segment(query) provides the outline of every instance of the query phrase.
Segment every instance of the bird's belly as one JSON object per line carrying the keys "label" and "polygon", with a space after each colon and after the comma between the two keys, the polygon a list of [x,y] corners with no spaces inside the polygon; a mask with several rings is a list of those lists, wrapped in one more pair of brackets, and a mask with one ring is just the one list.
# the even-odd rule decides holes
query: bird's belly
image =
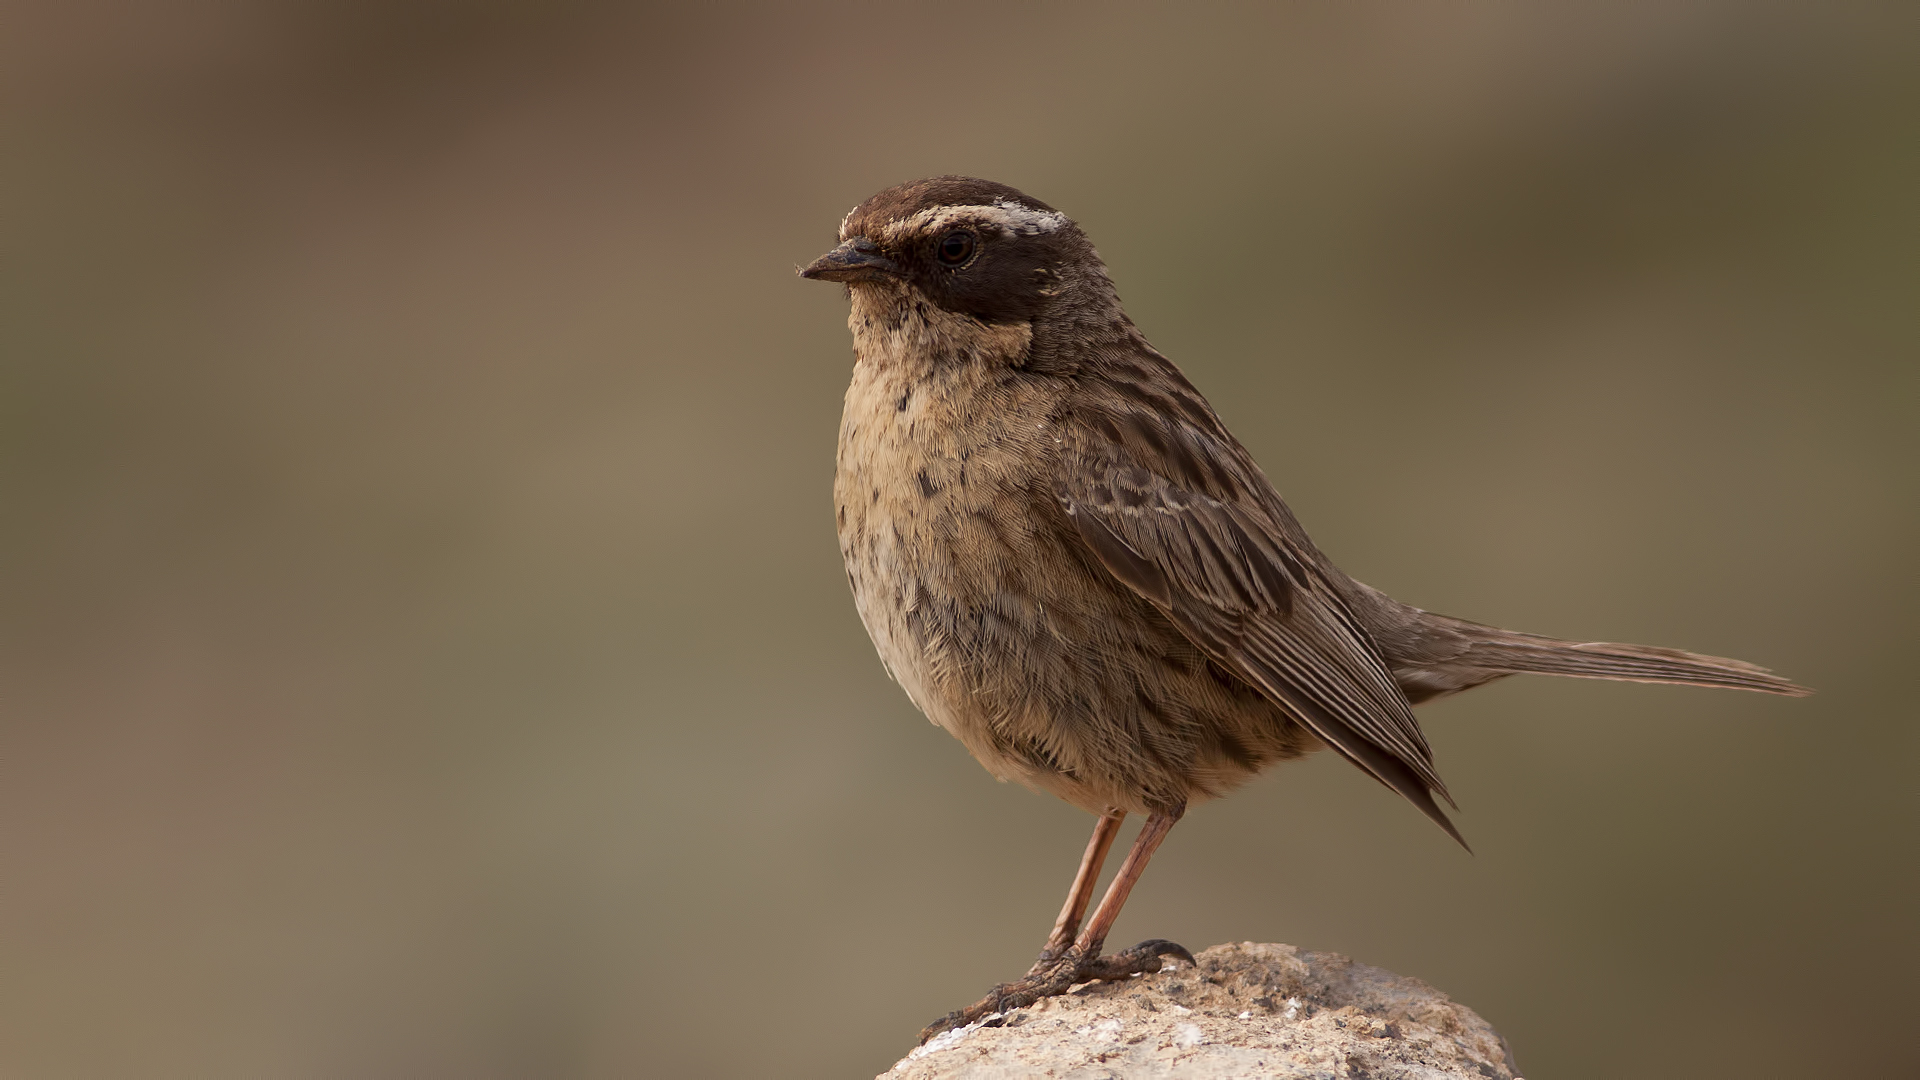
{"label": "bird's belly", "polygon": [[[875,501],[873,475],[864,468],[841,472],[843,507],[865,494],[865,512],[850,512],[840,540],[857,609],[887,670],[924,714],[953,735],[995,776],[1058,792],[1078,803],[1112,804],[1112,798],[1080,799],[1068,794],[1075,763],[1090,756],[1068,732],[1089,730],[1079,683],[1105,684],[1109,675],[1081,654],[1090,637],[1084,628],[1120,599],[1105,591],[1068,595],[1050,585],[1071,578],[1049,571],[1067,555],[1058,542],[969,483],[903,504],[890,498],[884,480]],[[916,474],[905,482],[918,493]]]}

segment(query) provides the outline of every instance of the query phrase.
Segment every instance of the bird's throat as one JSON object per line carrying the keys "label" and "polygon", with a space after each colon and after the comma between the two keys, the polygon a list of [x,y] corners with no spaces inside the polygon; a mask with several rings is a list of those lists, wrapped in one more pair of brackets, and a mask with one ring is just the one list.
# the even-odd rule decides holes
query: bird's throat
{"label": "bird's throat", "polygon": [[1031,322],[991,323],[935,305],[901,282],[863,282],[850,285],[851,307],[849,322],[859,363],[913,369],[914,374],[958,366],[1019,367],[1025,363],[1033,340]]}

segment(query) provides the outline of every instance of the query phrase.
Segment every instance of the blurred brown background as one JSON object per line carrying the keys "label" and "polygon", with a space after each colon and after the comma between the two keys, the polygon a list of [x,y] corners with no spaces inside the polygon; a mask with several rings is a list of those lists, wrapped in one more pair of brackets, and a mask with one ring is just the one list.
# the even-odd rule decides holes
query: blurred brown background
{"label": "blurred brown background", "polygon": [[1422,976],[1488,1016],[1533,1077],[1914,1075],[1917,753],[1914,713],[1920,28],[1911,5],[1310,5],[1159,11],[1099,4],[655,9],[585,3],[25,3],[8,4],[0,37],[5,669],[0,672],[0,1074],[17,1078],[860,1077],[887,1067],[924,1022],[1025,968],[1055,910],[1090,821],[1062,803],[993,781],[886,681],[845,594],[828,494],[849,351],[842,290],[793,279],[852,205],[883,185],[950,170],[1010,181],[1078,218],[1100,246],[1138,323],[1211,396],[1327,550],[1357,576],[1421,606],[1543,633],[1675,645],[1760,661],[1822,690],[1809,699],[1519,678],[1423,711],[1475,857],[1337,758],[1298,763],[1188,817],[1134,896],[1115,939],[1284,940]]}

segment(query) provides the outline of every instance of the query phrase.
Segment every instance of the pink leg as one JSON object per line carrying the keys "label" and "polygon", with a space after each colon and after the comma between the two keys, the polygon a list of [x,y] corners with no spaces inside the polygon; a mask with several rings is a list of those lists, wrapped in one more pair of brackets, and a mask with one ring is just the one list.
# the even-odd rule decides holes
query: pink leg
{"label": "pink leg", "polygon": [[1075,942],[1076,949],[1089,959],[1098,956],[1106,938],[1133,888],[1143,873],[1150,858],[1183,813],[1184,806],[1170,814],[1156,813],[1148,817],[1120,869],[1090,921]]}
{"label": "pink leg", "polygon": [[1111,957],[1099,955],[1106,937],[1155,850],[1184,812],[1184,805],[1148,817],[1115,878],[1086,926],[1059,953],[1054,951],[1072,935],[1083,914],[1099,870],[1122,818],[1118,814],[1101,817],[1069,896],[1041,958],[1024,979],[999,986],[973,1005],[945,1016],[922,1031],[922,1042],[942,1032],[1029,1005],[1041,998],[1061,994],[1076,984],[1097,980],[1116,980],[1161,969],[1163,956],[1174,956],[1194,965],[1192,953],[1176,943],[1159,939],[1148,940]]}
{"label": "pink leg", "polygon": [[1101,870],[1125,816],[1124,811],[1111,810],[1099,817],[1075,877],[1069,894],[1043,950],[1030,975],[1050,967],[1073,943],[1093,894]]}

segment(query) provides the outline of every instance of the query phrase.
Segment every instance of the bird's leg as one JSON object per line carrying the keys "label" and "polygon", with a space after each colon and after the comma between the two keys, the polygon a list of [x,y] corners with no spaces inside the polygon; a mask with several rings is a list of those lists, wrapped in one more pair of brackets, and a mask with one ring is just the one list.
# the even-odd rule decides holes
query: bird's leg
{"label": "bird's leg", "polygon": [[1169,812],[1157,812],[1149,815],[1102,900],[1066,955],[1076,960],[1076,982],[1124,978],[1136,973],[1159,971],[1161,955],[1178,955],[1191,965],[1195,962],[1189,952],[1179,945],[1159,939],[1152,939],[1111,957],[1101,958],[1100,953],[1107,935],[1152,855],[1184,812],[1184,804],[1179,804]]}
{"label": "bird's leg", "polygon": [[[1090,921],[1051,964],[1044,957],[1023,980],[1000,985],[975,1004],[942,1017],[922,1031],[921,1042],[944,1031],[970,1024],[990,1015],[1025,1007],[1040,999],[1063,993],[1074,985],[1095,980],[1116,980],[1160,970],[1165,956],[1179,957],[1191,965],[1196,962],[1189,951],[1175,942],[1151,939],[1113,956],[1100,957],[1100,951],[1134,884],[1138,881],[1152,855],[1184,811],[1184,804],[1177,804],[1169,810],[1150,814]],[[1102,817],[1073,890],[1054,932],[1058,936],[1076,904],[1083,885],[1090,897],[1091,879],[1097,875],[1096,847],[1102,847],[1102,832],[1118,828],[1118,817],[1110,827]]]}
{"label": "bird's leg", "polygon": [[1027,975],[1031,977],[1051,968],[1073,943],[1093,894],[1106,857],[1125,817],[1125,811],[1110,809],[1098,818],[1067,898],[1050,935],[1037,960]]}

